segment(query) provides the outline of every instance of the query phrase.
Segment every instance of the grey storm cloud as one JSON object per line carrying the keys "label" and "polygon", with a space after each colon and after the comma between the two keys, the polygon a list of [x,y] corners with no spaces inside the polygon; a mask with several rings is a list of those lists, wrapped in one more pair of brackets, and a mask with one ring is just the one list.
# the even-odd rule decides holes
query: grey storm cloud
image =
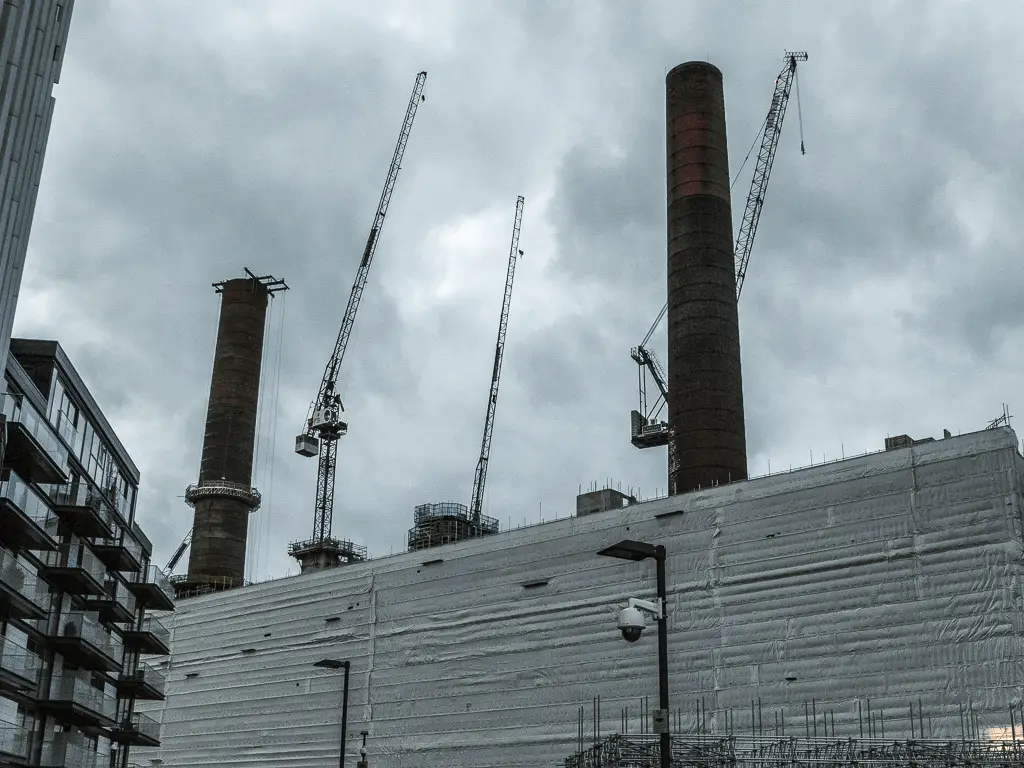
{"label": "grey storm cloud", "polygon": [[[284,277],[293,290],[274,301],[269,324],[256,478],[266,503],[253,521],[250,571],[255,579],[294,570],[285,546],[311,532],[315,464],[290,452],[336,335],[416,71],[428,70],[427,86],[345,363],[342,384],[352,430],[340,448],[334,534],[366,544],[374,556],[402,550],[416,503],[468,499],[479,446],[516,194],[527,200],[484,512],[512,526],[571,513],[578,486],[609,480],[651,495],[665,489],[665,451],[636,451],[628,442],[628,411],[636,405],[636,367],[628,357],[665,298],[664,74],[681,61],[707,58],[724,70],[732,171],[738,172],[765,113],[784,48],[808,49],[811,58],[800,70],[800,115],[791,101],[741,304],[748,443],[754,473],[881,447],[886,433],[924,435],[981,428],[1012,396],[1024,371],[1019,297],[1024,271],[1012,229],[1024,189],[1015,149],[1022,108],[1019,37],[1024,11],[1011,3],[961,3],[667,2],[329,2],[89,0],[76,3],[41,186],[15,332],[61,340],[143,472],[139,520],[154,537],[157,562],[164,563],[192,524],[181,494],[197,476],[218,306],[210,283],[239,275],[243,266]],[[736,224],[749,186],[749,163],[732,192]],[[799,155],[798,117],[803,119],[807,156]]]}

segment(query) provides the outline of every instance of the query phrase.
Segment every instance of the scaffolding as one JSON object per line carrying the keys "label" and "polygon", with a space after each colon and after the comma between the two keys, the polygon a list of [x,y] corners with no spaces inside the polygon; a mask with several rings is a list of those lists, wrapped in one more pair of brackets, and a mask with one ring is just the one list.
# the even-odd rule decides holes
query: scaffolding
{"label": "scaffolding", "polygon": [[419,505],[414,508],[414,527],[408,531],[408,551],[415,551],[497,533],[500,525],[496,519],[482,515],[476,520],[471,516],[467,505],[454,502],[442,502]]}
{"label": "scaffolding", "polygon": [[[877,738],[859,739],[784,737],[770,735],[726,736],[688,734],[671,736],[672,766],[691,766],[695,768],[804,768],[894,766],[913,768],[943,767],[1004,768],[1024,766],[1024,741],[1018,738],[1007,740],[966,739],[954,740],[913,739],[900,741]],[[660,736],[655,734],[615,735],[564,760],[565,768],[657,768],[660,764]]]}
{"label": "scaffolding", "polygon": [[[720,708],[709,711],[702,697],[689,708],[669,711],[661,724],[671,735],[671,766],[694,768],[860,768],[887,766],[909,768],[1024,768],[1024,703],[1015,700],[998,719],[1000,726],[987,726],[972,704],[950,704],[938,709],[907,701],[907,709],[878,706],[878,700],[857,701],[853,709],[839,716],[840,729],[848,728],[852,737],[837,736],[835,710],[822,708],[816,700],[807,701],[796,718],[782,708],[763,707],[760,700],[750,702],[750,708]],[[647,696],[639,699],[639,718],[634,718],[628,705],[619,709],[619,731],[602,739],[601,697],[593,699],[590,729],[585,728],[585,707],[580,706],[577,715],[577,752],[563,760],[565,768],[660,768],[660,733],[656,733],[657,711],[652,711]]]}

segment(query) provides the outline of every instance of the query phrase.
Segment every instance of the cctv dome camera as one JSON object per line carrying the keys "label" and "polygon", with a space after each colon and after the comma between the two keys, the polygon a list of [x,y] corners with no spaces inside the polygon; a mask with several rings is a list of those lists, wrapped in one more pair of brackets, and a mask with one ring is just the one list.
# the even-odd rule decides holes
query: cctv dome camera
{"label": "cctv dome camera", "polygon": [[618,626],[624,639],[628,642],[632,643],[639,640],[646,626],[644,614],[636,608],[632,607],[628,607],[620,612],[618,622]]}

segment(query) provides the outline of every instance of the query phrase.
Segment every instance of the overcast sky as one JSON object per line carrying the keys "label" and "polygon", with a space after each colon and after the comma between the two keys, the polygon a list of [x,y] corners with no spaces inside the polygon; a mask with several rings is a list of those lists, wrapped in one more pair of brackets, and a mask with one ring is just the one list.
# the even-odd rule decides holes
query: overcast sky
{"label": "overcast sky", "polygon": [[[664,75],[683,60],[708,59],[724,72],[732,171],[738,170],[766,112],[784,49],[806,49],[811,59],[799,69],[806,156],[800,156],[796,102],[791,100],[740,307],[749,458],[753,474],[881,448],[886,434],[937,435],[980,429],[1008,403],[1015,408],[1024,374],[1023,261],[1016,226],[1024,200],[1020,158],[1024,9],[1018,3],[912,2],[658,2],[227,0],[79,0],[74,10],[15,326],[16,335],[59,339],[142,471],[138,520],[155,541],[155,561],[162,566],[192,525],[183,489],[197,478],[219,301],[209,284],[253,270],[285,278],[292,290],[274,302],[268,326],[267,383],[255,482],[266,502],[254,519],[250,576],[261,579],[297,570],[286,544],[312,534],[316,463],[291,452],[333,344],[417,71],[429,77],[340,379],[351,430],[340,446],[333,535],[368,545],[372,557],[403,551],[415,504],[469,499],[482,429],[516,196],[527,198],[484,511],[506,526],[571,514],[579,486],[611,480],[651,496],[666,488],[665,448],[639,451],[629,444],[629,411],[637,404],[636,367],[629,356],[665,300]],[[749,164],[733,189],[736,224],[750,181]],[[655,346],[665,360],[664,327]]]}

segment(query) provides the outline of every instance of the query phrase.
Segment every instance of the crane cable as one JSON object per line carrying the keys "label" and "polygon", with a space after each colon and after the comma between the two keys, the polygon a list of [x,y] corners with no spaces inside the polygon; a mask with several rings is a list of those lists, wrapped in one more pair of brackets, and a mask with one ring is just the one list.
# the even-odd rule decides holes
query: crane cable
{"label": "crane cable", "polygon": [[799,68],[794,70],[794,77],[797,101],[798,120],[800,137],[800,149],[802,155],[806,155],[806,152],[804,144],[804,136],[802,120],[802,115],[799,84]]}
{"label": "crane cable", "polygon": [[265,559],[269,555],[270,527],[270,514],[273,500],[274,480],[274,474],[277,452],[277,427],[280,408],[278,406],[280,385],[283,342],[283,335],[285,320],[286,300],[282,305],[279,319],[277,348],[276,353],[276,366],[272,395],[274,405],[271,418],[271,448],[269,460],[269,477],[265,509],[263,540],[263,564],[266,565]]}
{"label": "crane cable", "polygon": [[[267,377],[265,371],[270,336],[265,332],[261,352],[261,373],[258,391],[256,424],[255,431],[254,450],[251,475],[251,484],[257,486],[262,485],[262,475],[260,471],[260,464],[261,446],[265,439],[264,422],[266,418],[265,404],[267,384]],[[258,517],[259,511],[247,520],[248,535],[246,545],[246,580],[250,579],[253,567],[260,545],[260,535]],[[265,323],[267,327],[272,327],[274,302],[270,300]]]}
{"label": "crane cable", "polygon": [[730,186],[730,192],[732,191],[748,161],[754,148],[758,143],[767,126],[768,120],[768,116],[766,116],[755,136],[741,165],[734,176]]}

